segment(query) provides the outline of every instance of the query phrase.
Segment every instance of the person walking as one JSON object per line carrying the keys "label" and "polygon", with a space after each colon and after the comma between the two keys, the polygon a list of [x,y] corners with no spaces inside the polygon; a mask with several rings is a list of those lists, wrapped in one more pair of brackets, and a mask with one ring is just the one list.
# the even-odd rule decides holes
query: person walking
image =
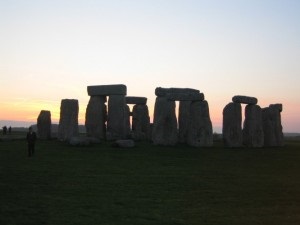
{"label": "person walking", "polygon": [[29,157],[33,156],[35,150],[36,134],[32,129],[32,127],[29,127],[29,130],[26,137],[28,146],[28,155]]}

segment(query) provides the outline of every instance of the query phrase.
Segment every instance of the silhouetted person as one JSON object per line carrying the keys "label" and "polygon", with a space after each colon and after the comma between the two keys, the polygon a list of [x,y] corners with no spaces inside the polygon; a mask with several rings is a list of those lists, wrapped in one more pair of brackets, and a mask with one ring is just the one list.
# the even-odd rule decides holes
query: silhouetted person
{"label": "silhouetted person", "polygon": [[30,157],[34,154],[35,146],[36,138],[36,134],[32,129],[32,127],[29,127],[29,130],[26,137],[28,145],[28,156]]}
{"label": "silhouetted person", "polygon": [[3,128],[3,135],[6,135],[7,133],[7,127],[5,125]]}
{"label": "silhouetted person", "polygon": [[12,129],[11,126],[8,128],[8,134],[11,134]]}

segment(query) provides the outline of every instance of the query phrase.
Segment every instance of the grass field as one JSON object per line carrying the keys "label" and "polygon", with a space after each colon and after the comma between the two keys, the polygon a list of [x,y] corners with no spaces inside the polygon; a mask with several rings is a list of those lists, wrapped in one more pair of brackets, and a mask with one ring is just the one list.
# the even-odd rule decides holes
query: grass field
{"label": "grass field", "polygon": [[7,225],[23,224],[28,225],[55,225],[140,224],[172,224],[203,225],[207,224],[242,225],[296,225],[300,224],[300,141],[289,141],[285,147],[279,148],[247,149],[224,149],[220,142],[215,147],[200,149],[179,145],[175,147],[163,147],[153,146],[148,143],[139,142],[135,148],[129,149],[114,148],[108,143],[97,144],[90,147],[72,147],[57,141],[38,141],[35,156],[31,158],[27,157],[27,148],[25,140],[0,141],[0,224]]}

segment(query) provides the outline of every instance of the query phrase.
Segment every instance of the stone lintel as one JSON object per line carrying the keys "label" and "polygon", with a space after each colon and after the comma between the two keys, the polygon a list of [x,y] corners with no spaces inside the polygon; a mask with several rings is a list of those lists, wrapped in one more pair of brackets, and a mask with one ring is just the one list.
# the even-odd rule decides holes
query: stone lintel
{"label": "stone lintel", "polygon": [[127,96],[125,97],[126,103],[127,104],[134,104],[145,105],[147,102],[147,98],[145,97],[137,97],[131,96]]}
{"label": "stone lintel", "polygon": [[188,93],[167,93],[166,97],[168,100],[175,101],[203,101],[204,99],[204,94],[202,93],[195,93],[189,92],[191,93],[186,92]]}
{"label": "stone lintel", "polygon": [[258,101],[257,98],[253,97],[239,95],[235,95],[237,96],[232,97],[232,101],[235,103],[240,103],[245,104],[256,105]]}
{"label": "stone lintel", "polygon": [[163,97],[167,95],[168,94],[182,94],[180,93],[189,94],[195,94],[200,93],[200,91],[195,89],[187,88],[167,88],[157,87],[155,90],[155,92],[156,96],[161,97]]}
{"label": "stone lintel", "polygon": [[87,91],[89,96],[101,96],[118,95],[126,95],[127,93],[127,89],[126,85],[122,84],[117,84],[113,85],[101,85],[87,86]]}

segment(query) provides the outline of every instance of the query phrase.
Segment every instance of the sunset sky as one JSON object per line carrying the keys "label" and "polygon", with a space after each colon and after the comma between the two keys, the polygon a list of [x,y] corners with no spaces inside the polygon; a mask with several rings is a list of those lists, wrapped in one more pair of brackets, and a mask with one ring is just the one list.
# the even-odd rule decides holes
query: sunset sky
{"label": "sunset sky", "polygon": [[40,110],[51,110],[52,122],[57,123],[59,119],[60,101],[66,98],[78,99],[80,109],[79,122],[84,125],[85,110],[89,99],[86,88],[89,85],[122,84],[127,85],[127,95],[147,97],[151,118],[155,99],[155,87],[168,87],[195,88],[204,93],[209,105],[214,131],[220,131],[222,126],[222,110],[234,95],[246,95],[258,98],[258,103],[262,108],[274,103],[283,103],[282,121],[284,132],[300,132],[300,0],[213,0],[209,1],[193,0],[118,0],[50,0],[0,0],[0,94],[0,126],[8,125],[6,120],[25,121],[35,123]]}

